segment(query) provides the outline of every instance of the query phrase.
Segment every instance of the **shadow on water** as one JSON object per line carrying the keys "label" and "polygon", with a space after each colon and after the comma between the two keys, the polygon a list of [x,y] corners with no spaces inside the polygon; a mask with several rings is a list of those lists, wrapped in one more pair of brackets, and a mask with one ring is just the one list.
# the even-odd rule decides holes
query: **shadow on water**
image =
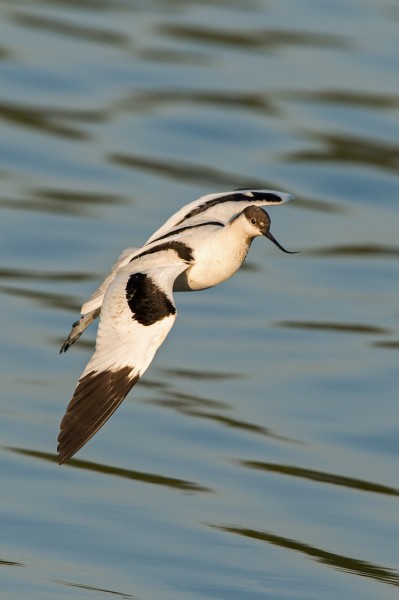
{"label": "shadow on water", "polygon": [[285,160],[292,161],[296,163],[312,161],[317,162],[347,162],[354,166],[356,163],[369,167],[373,167],[380,168],[397,173],[399,165],[399,145],[384,143],[374,138],[370,139],[348,135],[305,131],[301,134],[316,143],[322,143],[324,147],[317,150],[303,150],[290,153],[285,156]]}
{"label": "shadow on water", "polygon": [[187,379],[197,381],[199,380],[204,381],[213,381],[224,380],[229,381],[232,379],[244,379],[245,375],[240,373],[211,371],[202,371],[198,370],[182,369],[169,368],[167,369],[158,369],[159,373],[163,373],[169,377],[177,377],[181,379]]}
{"label": "shadow on water", "polygon": [[[106,475],[120,477],[126,479],[172,488],[188,492],[211,492],[211,489],[200,485],[196,483],[151,473],[146,473],[92,462],[78,459],[71,459],[60,468],[69,467],[85,470]],[[43,460],[54,463],[58,465],[58,460],[56,455],[49,453],[19,448],[9,448],[6,448],[6,450],[22,455]]]}
{"label": "shadow on water", "polygon": [[0,567],[3,566],[13,566],[22,567],[26,567],[26,565],[21,563],[10,561],[8,561],[0,559]]}
{"label": "shadow on water", "polygon": [[321,201],[313,198],[305,197],[295,196],[295,207],[299,209],[311,210],[313,211],[332,214],[349,214],[350,210],[346,207],[340,206],[331,202],[325,200]]}
{"label": "shadow on water", "polygon": [[22,289],[9,286],[0,286],[0,293],[6,294],[14,297],[18,297],[35,301],[41,306],[64,310],[67,310],[79,313],[81,304],[76,299],[71,297],[67,297],[63,294],[58,294],[40,291],[27,290],[26,288]]}
{"label": "shadow on water", "polygon": [[213,400],[195,395],[183,393],[173,389],[169,385],[164,383],[157,385],[156,381],[142,381],[142,386],[160,390],[162,394],[162,399],[154,398],[147,399],[146,404],[150,403],[154,405],[175,410],[181,414],[192,417],[202,419],[216,423],[223,426],[268,437],[280,441],[297,444],[302,442],[275,432],[270,428],[225,415],[222,411],[228,411],[232,408],[226,403],[218,402]]}
{"label": "shadow on water", "polygon": [[4,47],[1,47],[0,45],[0,60],[3,61],[11,58],[12,54],[9,50]]}
{"label": "shadow on water", "polygon": [[381,341],[375,342],[371,345],[378,348],[386,349],[390,349],[399,350],[399,340],[391,340],[389,341]]}
{"label": "shadow on water", "polygon": [[352,47],[352,43],[349,39],[339,35],[320,34],[309,32],[290,31],[281,29],[262,29],[256,30],[252,28],[247,31],[241,30],[230,30],[213,27],[187,24],[166,24],[158,26],[158,32],[178,40],[187,40],[191,42],[202,42],[208,47],[212,45],[220,45],[243,49],[262,49],[270,52],[282,47],[292,46],[296,47],[300,46],[309,47],[344,49]]}
{"label": "shadow on water", "polygon": [[30,29],[37,29],[76,38],[83,40],[85,42],[94,42],[124,48],[128,47],[129,43],[129,38],[124,34],[109,30],[103,29],[98,29],[81,25],[64,20],[55,19],[50,17],[39,16],[31,14],[15,14],[13,18],[14,22],[19,26],[26,27]]}
{"label": "shadow on water", "polygon": [[338,554],[329,552],[320,548],[315,547],[296,540],[276,535],[266,531],[262,531],[246,528],[235,527],[226,525],[219,525],[209,524],[209,526],[224,532],[235,534],[260,541],[283,548],[295,551],[312,558],[320,563],[339,570],[349,572],[356,575],[369,578],[392,586],[399,587],[399,573],[391,569],[375,565],[369,562]]}
{"label": "shadow on water", "polygon": [[328,248],[313,250],[309,250],[306,252],[307,256],[326,256],[324,257],[332,256],[336,257],[339,256],[348,257],[350,256],[358,258],[397,258],[399,255],[399,247],[387,246],[371,244],[355,244],[351,245],[347,245],[335,246]]}
{"label": "shadow on water", "polygon": [[95,11],[112,11],[119,8],[122,9],[126,9],[127,4],[125,0],[43,0],[40,2],[44,5],[52,6],[57,8],[62,7],[68,8],[74,6],[80,9],[90,10]]}
{"label": "shadow on water", "polygon": [[76,282],[97,281],[98,277],[92,273],[72,272],[63,272],[65,273],[17,269],[0,268],[0,279],[32,280],[37,281],[66,282]]}
{"label": "shadow on water", "polygon": [[[54,135],[58,138],[61,137],[79,140],[86,140],[92,137],[81,129],[82,124],[87,123],[99,123],[105,120],[106,114],[99,111],[89,110],[85,111],[66,109],[59,109],[52,107],[41,108],[32,106],[0,103],[0,117],[9,123],[26,129],[30,128],[46,134]],[[62,121],[73,122],[77,122],[81,125],[79,129],[62,123]]]}
{"label": "shadow on water", "polygon": [[273,100],[273,96],[259,93],[254,93],[235,90],[235,91],[224,92],[220,90],[183,90],[152,90],[144,92],[137,92],[133,96],[129,96],[119,104],[122,110],[146,112],[156,109],[162,108],[168,105],[175,107],[180,104],[185,104],[216,107],[244,109],[246,111],[269,115],[276,115],[281,112],[277,104]]}
{"label": "shadow on water", "polygon": [[203,166],[158,158],[146,157],[139,155],[114,153],[108,156],[108,160],[112,163],[120,166],[139,170],[140,171],[148,171],[154,175],[162,177],[167,177],[180,182],[184,181],[196,184],[204,184],[208,187],[213,184],[222,186],[227,190],[235,188],[263,188],[274,189],[276,186],[263,180],[252,178],[249,180],[247,176],[238,176],[235,174],[222,172],[221,170],[206,166]]}
{"label": "shadow on water", "polygon": [[343,323],[322,322],[300,321],[280,321],[274,323],[274,327],[278,327],[292,329],[298,329],[322,331],[331,331],[341,333],[375,335],[387,335],[391,333],[391,330],[381,327],[361,324]]}
{"label": "shadow on water", "polygon": [[354,489],[360,491],[382,494],[393,496],[399,496],[399,489],[360,479],[342,476],[330,473],[288,465],[283,465],[274,463],[270,463],[258,461],[247,461],[239,460],[235,463],[252,469],[300,478],[307,480],[339,486]]}
{"label": "shadow on water", "polygon": [[399,106],[399,97],[396,95],[387,95],[383,93],[372,93],[365,90],[360,94],[354,91],[336,90],[332,90],[325,89],[323,90],[310,91],[293,90],[282,92],[278,95],[282,100],[313,102],[318,104],[337,105],[361,107],[381,109],[397,109]]}
{"label": "shadow on water", "polygon": [[272,429],[262,426],[240,420],[227,417],[223,415],[198,412],[191,410],[182,411],[186,414],[215,422],[221,425],[231,428],[249,432],[265,436],[280,441],[298,444],[302,444],[303,442],[274,432]]}
{"label": "shadow on water", "polygon": [[74,588],[83,590],[96,592],[102,594],[109,594],[123,600],[138,600],[137,596],[108,589],[96,587],[91,585],[74,583],[69,582],[60,580],[48,580],[54,583],[70,588]]}
{"label": "shadow on water", "polygon": [[196,417],[217,423],[223,426],[257,434],[281,441],[293,443],[302,443],[297,440],[275,433],[269,428],[252,423],[228,417],[219,413],[207,413],[187,407],[186,402],[183,400],[180,404],[176,401],[168,402],[169,401],[154,402],[155,404],[166,405],[173,407],[183,414],[193,417]]}
{"label": "shadow on water", "polygon": [[127,200],[123,197],[101,192],[89,192],[48,189],[41,189],[37,190],[30,190],[26,197],[8,198],[4,198],[0,199],[0,205],[8,209],[24,210],[69,216],[89,217],[98,219],[102,218],[97,209],[101,205],[108,206],[112,204],[119,205],[127,204]]}
{"label": "shadow on water", "polygon": [[[399,145],[387,143],[375,138],[359,137],[347,134],[309,131],[305,130],[301,134],[318,144],[323,143],[323,148],[315,150],[302,150],[293,152],[286,155],[285,159],[298,163],[306,161],[325,162],[346,162],[352,165],[361,164],[367,167],[372,166],[376,168],[380,168],[397,173],[399,162]],[[329,90],[310,92],[293,91],[280,93],[280,98],[290,101],[302,101],[320,105],[325,104],[329,106],[335,105],[361,108],[395,110],[399,105],[399,99],[398,95],[375,94],[366,92],[361,94],[352,92]]]}

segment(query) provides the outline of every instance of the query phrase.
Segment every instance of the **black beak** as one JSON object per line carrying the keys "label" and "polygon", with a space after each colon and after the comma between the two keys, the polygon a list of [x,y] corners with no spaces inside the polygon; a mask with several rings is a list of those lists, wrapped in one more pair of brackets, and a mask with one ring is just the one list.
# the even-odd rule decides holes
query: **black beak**
{"label": "black beak", "polygon": [[299,253],[295,251],[289,251],[283,248],[279,243],[274,237],[269,230],[264,235],[271,241],[281,250],[286,253]]}

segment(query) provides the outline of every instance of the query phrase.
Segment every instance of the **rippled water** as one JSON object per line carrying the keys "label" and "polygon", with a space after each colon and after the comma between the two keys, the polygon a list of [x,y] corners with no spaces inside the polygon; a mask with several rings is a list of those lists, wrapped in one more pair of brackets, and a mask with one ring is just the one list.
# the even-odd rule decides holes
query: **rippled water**
{"label": "rippled water", "polygon": [[[398,322],[399,8],[395,0],[195,2],[109,0],[4,2],[0,6],[1,225],[2,387],[0,430],[0,590],[4,599],[104,598],[167,599],[349,598],[354,599],[396,598],[399,584],[399,497]],[[246,266],[231,280],[213,290],[177,296],[179,319],[146,375],[104,429],[69,463],[59,468],[54,457],[59,421],[93,347],[94,329],[62,358],[57,351],[81,305],[123,248],[143,242],[173,211],[202,194],[248,185],[281,189],[296,195],[296,202],[270,210],[273,233],[281,243],[301,254],[286,256],[265,240],[255,242]]]}

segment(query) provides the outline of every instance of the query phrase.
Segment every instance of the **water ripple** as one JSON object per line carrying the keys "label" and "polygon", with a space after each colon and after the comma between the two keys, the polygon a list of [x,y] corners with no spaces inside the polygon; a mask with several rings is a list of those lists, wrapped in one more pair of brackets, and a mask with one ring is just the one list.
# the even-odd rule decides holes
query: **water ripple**
{"label": "water ripple", "polygon": [[31,14],[15,14],[13,18],[14,22],[20,26],[32,29],[38,29],[55,33],[84,40],[86,42],[94,42],[104,44],[110,44],[113,46],[128,47],[129,38],[119,32],[102,29],[96,29],[79,24],[64,20],[55,19],[50,17],[39,16]]}
{"label": "water ripple", "polygon": [[22,567],[26,567],[26,565],[25,564],[13,561],[4,560],[0,559],[0,567],[3,566],[13,566]]}
{"label": "water ripple", "polygon": [[338,105],[362,107],[381,109],[397,109],[399,106],[399,96],[393,94],[388,96],[382,92],[378,92],[374,93],[369,91],[364,91],[360,94],[354,90],[343,90],[326,89],[322,90],[311,91],[299,90],[292,90],[280,93],[280,98],[292,101],[305,101],[316,102],[317,104]]}
{"label": "water ripple", "polygon": [[323,33],[319,34],[312,32],[291,31],[280,29],[264,29],[244,31],[243,29],[235,30],[229,30],[204,26],[188,24],[164,24],[158,26],[158,31],[163,34],[179,40],[188,40],[192,42],[202,42],[208,46],[213,45],[232,46],[236,48],[277,50],[277,48],[290,46],[346,49],[352,47],[352,42],[347,38],[343,36]]}
{"label": "water ripple", "polygon": [[171,368],[166,369],[157,369],[161,372],[171,377],[175,377],[184,378],[192,380],[211,381],[225,380],[238,379],[244,379],[246,375],[235,372],[208,371],[204,371],[179,368],[181,369]]}
{"label": "water ripple", "polygon": [[299,467],[292,465],[287,465],[257,461],[238,460],[237,463],[245,467],[262,471],[276,473],[301,478],[308,480],[354,489],[361,491],[387,495],[394,496],[399,496],[399,489],[368,481],[310,469]]}
{"label": "water ripple", "polygon": [[235,534],[267,543],[298,552],[314,559],[318,562],[325,565],[360,576],[370,578],[376,581],[394,586],[399,588],[399,574],[397,571],[359,559],[327,551],[296,540],[273,534],[266,531],[261,531],[242,527],[236,527],[225,525],[214,525],[210,524],[209,526],[225,532]]}
{"label": "water ripple", "polygon": [[79,313],[80,311],[81,303],[76,299],[72,297],[68,297],[63,294],[59,294],[50,292],[27,290],[26,287],[22,289],[10,286],[0,286],[0,292],[4,294],[10,295],[15,297],[19,297],[32,300],[40,304],[39,305],[56,309],[67,310]]}
{"label": "water ripple", "polygon": [[323,322],[300,321],[279,321],[274,324],[275,326],[285,328],[324,331],[331,331],[341,333],[349,333],[375,335],[386,335],[391,333],[390,329],[364,324],[343,323]]}
{"label": "water ripple", "polygon": [[[104,475],[114,476],[122,478],[176,489],[189,492],[211,492],[211,489],[192,482],[156,474],[137,471],[78,459],[70,459],[63,467],[68,467],[86,470]],[[58,464],[58,460],[55,454],[20,448],[12,448],[10,447],[6,450],[29,457],[36,458]]]}
{"label": "water ripple", "polygon": [[0,279],[15,279],[24,281],[27,280],[43,281],[62,282],[75,282],[90,281],[92,280],[97,281],[99,278],[91,273],[75,272],[54,272],[9,268],[0,268]]}
{"label": "water ripple", "polygon": [[383,244],[350,244],[333,246],[328,248],[323,248],[315,250],[311,250],[307,251],[307,255],[324,256],[352,256],[360,258],[380,257],[385,258],[397,258],[399,255],[399,247],[382,245]]}
{"label": "water ripple", "polygon": [[4,198],[0,200],[0,205],[8,209],[19,210],[26,210],[69,216],[92,217],[94,213],[98,219],[99,217],[97,209],[99,205],[109,206],[111,204],[121,205],[127,203],[126,199],[115,194],[105,194],[101,192],[74,191],[42,188],[29,190],[29,196],[23,197]]}
{"label": "water ripple", "polygon": [[[13,104],[2,102],[0,105],[0,117],[9,123],[25,129],[32,129],[61,138],[69,138],[79,140],[87,140],[91,138],[91,135],[82,129],[82,123],[99,122],[105,120],[105,114],[100,111],[90,110],[85,111],[68,109],[61,109],[48,106],[46,107],[37,107],[13,103]],[[80,122],[80,127],[78,128],[65,124],[59,121],[76,122]]]}
{"label": "water ripple", "polygon": [[392,340],[388,341],[381,341],[375,342],[371,345],[378,348],[389,349],[398,350],[399,348],[399,340]]}
{"label": "water ripple", "polygon": [[125,593],[118,592],[114,590],[107,589],[98,587],[91,585],[74,583],[61,580],[48,580],[66,587],[75,588],[88,591],[91,591],[102,594],[109,594],[115,596],[124,600],[137,600],[138,598],[137,596]]}
{"label": "water ripple", "polygon": [[117,165],[142,171],[148,171],[158,176],[171,178],[180,181],[187,181],[191,183],[202,184],[208,187],[212,184],[223,186],[225,189],[250,187],[262,189],[263,188],[275,189],[276,186],[267,181],[254,178],[249,178],[245,175],[240,177],[235,174],[225,173],[219,169],[211,167],[157,158],[145,157],[141,155],[114,153],[108,157],[111,162]]}
{"label": "water ripple", "polygon": [[126,98],[120,104],[123,109],[128,110],[142,110],[146,112],[151,109],[163,107],[169,105],[175,106],[182,103],[186,104],[203,106],[208,105],[215,107],[245,109],[246,111],[263,114],[274,115],[280,114],[281,111],[277,102],[275,102],[271,94],[253,93],[255,92],[235,90],[227,92],[218,89],[200,90],[191,90],[187,89],[177,90],[159,89],[161,90],[150,90],[143,92],[138,92],[133,95]]}
{"label": "water ripple", "polygon": [[390,171],[396,174],[399,167],[399,146],[395,144],[390,144],[374,138],[370,139],[366,137],[358,137],[354,135],[335,133],[308,132],[303,132],[304,137],[307,137],[317,144],[322,146],[316,150],[299,150],[287,154],[285,159],[296,163],[312,161],[317,162],[349,162],[351,165],[360,164],[367,167],[373,167]]}
{"label": "water ripple", "polygon": [[[165,386],[162,391],[162,399],[153,399],[145,401],[155,405],[171,408],[182,414],[192,417],[214,422],[225,427],[231,428],[264,436],[276,440],[295,444],[302,443],[301,441],[281,434],[274,431],[270,428],[254,423],[231,417],[216,411],[217,408],[225,410],[229,410],[230,406],[226,404],[197,396],[184,393],[180,393]],[[142,385],[147,385],[144,381]]]}

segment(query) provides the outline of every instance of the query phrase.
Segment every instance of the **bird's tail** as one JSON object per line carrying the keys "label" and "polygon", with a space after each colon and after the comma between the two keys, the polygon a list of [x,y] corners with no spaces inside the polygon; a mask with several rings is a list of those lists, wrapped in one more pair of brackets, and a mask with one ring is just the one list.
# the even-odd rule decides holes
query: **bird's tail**
{"label": "bird's tail", "polygon": [[61,347],[60,354],[67,351],[70,346],[79,338],[86,329],[99,315],[101,310],[100,308],[84,315],[77,321],[73,323],[72,328],[68,336],[65,341]]}

